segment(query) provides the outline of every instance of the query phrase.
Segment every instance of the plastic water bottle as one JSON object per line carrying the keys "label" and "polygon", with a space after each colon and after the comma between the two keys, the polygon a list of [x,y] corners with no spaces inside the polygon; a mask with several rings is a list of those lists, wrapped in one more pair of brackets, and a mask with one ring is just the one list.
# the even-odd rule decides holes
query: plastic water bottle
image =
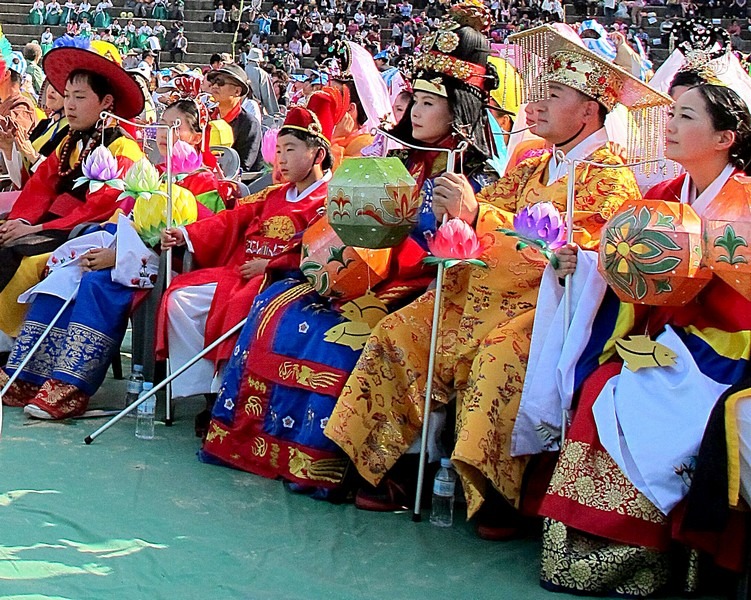
{"label": "plastic water bottle", "polygon": [[[128,406],[138,399],[143,389],[144,381],[143,371],[144,367],[138,364],[134,364],[130,375],[127,382],[126,393],[123,408]],[[135,412],[131,412],[128,416],[135,416]]]}
{"label": "plastic water bottle", "polygon": [[453,515],[455,496],[455,491],[457,475],[454,470],[449,458],[442,458],[440,462],[441,466],[436,475],[434,482],[432,500],[432,508],[430,520],[431,524],[441,527],[451,527],[453,523]]}
{"label": "plastic water bottle", "polygon": [[[154,438],[154,428],[155,414],[156,396],[153,395],[138,406],[137,411],[136,431],[135,436],[140,439],[146,440],[150,440]],[[153,388],[153,383],[146,381],[143,385],[143,390],[142,395],[150,392]]]}

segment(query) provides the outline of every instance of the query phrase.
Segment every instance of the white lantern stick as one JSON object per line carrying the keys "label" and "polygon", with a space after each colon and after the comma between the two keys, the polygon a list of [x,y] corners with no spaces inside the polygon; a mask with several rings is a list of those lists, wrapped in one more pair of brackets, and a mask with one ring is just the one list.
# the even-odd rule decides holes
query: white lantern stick
{"label": "white lantern stick", "polygon": [[[573,244],[576,173],[576,165],[587,165],[605,169],[611,169],[630,168],[646,164],[657,163],[665,164],[665,159],[656,159],[616,165],[599,163],[592,161],[577,159],[567,159],[561,150],[556,150],[556,159],[559,163],[568,165],[567,195],[566,214],[567,244]],[[572,300],[572,274],[566,274],[564,282],[564,322],[563,327],[564,341],[568,335],[571,320]],[[570,416],[570,408],[561,406],[561,448],[565,440]]]}
{"label": "white lantern stick", "polygon": [[[167,208],[165,218],[166,228],[171,228],[173,224],[173,186],[172,167],[175,133],[181,125],[180,119],[176,119],[172,124],[145,124],[132,121],[109,112],[105,111],[99,114],[103,122],[109,118],[117,122],[124,123],[139,129],[166,129],[167,139],[166,173],[167,195]],[[167,384],[166,391],[165,422],[168,426],[172,425],[171,406],[171,385]],[[170,287],[172,276],[171,268],[172,262],[172,248],[166,251],[165,261],[166,265],[165,280],[165,286]],[[166,375],[170,376],[170,366],[169,359],[166,359]]]}

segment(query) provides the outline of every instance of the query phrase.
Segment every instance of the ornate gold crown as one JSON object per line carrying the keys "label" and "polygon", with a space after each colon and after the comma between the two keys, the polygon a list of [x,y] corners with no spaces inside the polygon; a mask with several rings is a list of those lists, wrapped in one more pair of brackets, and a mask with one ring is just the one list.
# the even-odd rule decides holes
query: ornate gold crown
{"label": "ornate gold crown", "polygon": [[489,10],[481,0],[466,0],[449,8],[449,14],[452,20],[459,26],[469,26],[481,32],[485,32],[489,30],[491,22],[491,14]]}

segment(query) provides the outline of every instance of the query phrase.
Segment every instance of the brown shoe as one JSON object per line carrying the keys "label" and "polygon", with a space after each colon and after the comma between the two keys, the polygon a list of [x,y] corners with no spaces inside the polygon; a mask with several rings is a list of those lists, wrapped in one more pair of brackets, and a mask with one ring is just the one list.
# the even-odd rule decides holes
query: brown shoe
{"label": "brown shoe", "polygon": [[504,541],[517,537],[522,533],[525,522],[523,516],[493,489],[488,494],[476,517],[476,534],[482,539],[493,541]]}
{"label": "brown shoe", "polygon": [[[20,379],[16,379],[3,396],[2,401],[2,405],[13,407],[24,407],[33,399],[40,389],[40,386],[24,381]],[[0,369],[0,390],[6,385],[10,378],[4,369]]]}

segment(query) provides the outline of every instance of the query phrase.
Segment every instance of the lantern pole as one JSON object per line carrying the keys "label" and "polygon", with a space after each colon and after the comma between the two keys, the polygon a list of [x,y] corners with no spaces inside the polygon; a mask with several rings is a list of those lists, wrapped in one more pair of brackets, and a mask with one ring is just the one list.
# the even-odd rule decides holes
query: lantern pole
{"label": "lantern pole", "polygon": [[[581,164],[606,169],[613,169],[630,168],[647,164],[658,163],[666,164],[664,158],[615,165],[580,159],[567,159],[561,150],[556,150],[556,160],[560,163],[568,165],[567,195],[566,212],[567,244],[573,244],[574,223],[575,186],[576,166]],[[563,333],[564,341],[567,337],[570,328],[572,304],[572,281],[573,273],[565,275],[564,284],[564,314]],[[561,448],[565,440],[570,416],[570,410],[562,405],[561,422]]]}
{"label": "lantern pole", "polygon": [[43,342],[50,333],[57,322],[75,297],[77,293],[72,293],[70,297],[66,299],[63,304],[42,333],[10,377],[4,386],[0,390],[0,434],[2,433],[3,417],[2,400],[4,396],[19,376],[20,374],[40,347]]}
{"label": "lantern pole", "polygon": [[[171,228],[173,224],[173,179],[172,175],[173,165],[173,158],[175,133],[181,125],[181,120],[177,119],[171,124],[145,124],[126,119],[107,111],[100,112],[100,119],[111,119],[139,129],[166,129],[167,139],[166,174],[167,194],[167,213],[165,217],[166,228]],[[165,290],[171,283],[172,247],[165,252]],[[166,391],[165,422],[167,426],[172,426],[171,405],[171,386],[168,385]],[[166,359],[166,375],[170,376],[170,366],[169,359]]]}
{"label": "lantern pole", "polygon": [[[171,229],[173,225],[173,160],[174,128],[170,126],[167,130],[167,164],[166,168],[167,186],[167,202],[166,229]],[[165,388],[165,426],[172,426],[172,391],[171,384],[168,383]],[[171,247],[166,250],[166,255],[165,290],[170,287],[172,279],[172,259],[173,249]],[[166,375],[169,376],[171,371],[170,360],[168,356],[165,361],[166,369]]]}
{"label": "lantern pole", "polygon": [[98,436],[120,420],[126,415],[135,409],[147,399],[153,396],[159,391],[169,386],[173,380],[186,371],[222,343],[244,327],[247,322],[248,318],[246,317],[188,361],[173,373],[167,376],[164,380],[147,392],[141,394],[138,398],[99,428],[83,440],[86,445],[90,445]]}
{"label": "lantern pole", "polygon": [[[427,442],[431,412],[433,381],[435,370],[435,358],[437,347],[438,330],[440,325],[440,309],[443,279],[445,268],[444,264],[439,262],[437,270],[435,294],[432,322],[428,369],[423,414],[423,418],[418,469],[417,486],[412,517],[413,522],[421,522],[421,499],[425,473],[427,454]],[[469,147],[468,141],[464,138],[455,149],[421,146],[404,142],[381,128],[375,128],[370,131],[372,135],[379,134],[403,146],[414,150],[447,153],[447,165],[446,172],[454,172],[456,165],[456,158],[464,153]],[[442,224],[446,222],[447,217],[444,213]]]}

